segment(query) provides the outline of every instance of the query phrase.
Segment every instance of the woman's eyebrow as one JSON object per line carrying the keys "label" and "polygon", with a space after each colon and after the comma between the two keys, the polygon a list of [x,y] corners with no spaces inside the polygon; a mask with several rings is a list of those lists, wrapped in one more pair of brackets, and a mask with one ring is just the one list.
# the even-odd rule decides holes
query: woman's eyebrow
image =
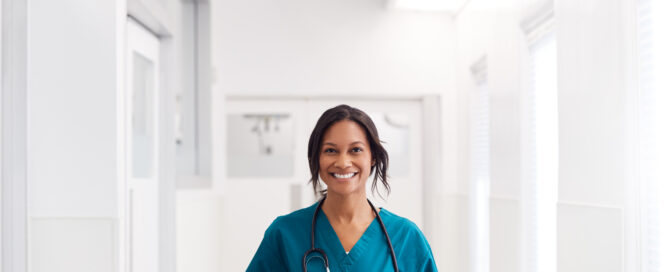
{"label": "woman's eyebrow", "polygon": [[[360,141],[357,141],[353,142],[349,144],[350,146],[358,144],[365,146],[364,142]],[[325,145],[323,146],[328,145],[336,147],[337,145],[333,143],[329,142],[326,142],[322,144]]]}

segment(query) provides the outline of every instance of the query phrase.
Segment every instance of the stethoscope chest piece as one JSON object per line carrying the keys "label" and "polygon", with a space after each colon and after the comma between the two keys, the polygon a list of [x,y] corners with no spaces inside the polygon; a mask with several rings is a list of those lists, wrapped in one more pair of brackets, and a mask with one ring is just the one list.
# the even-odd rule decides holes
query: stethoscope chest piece
{"label": "stethoscope chest piece", "polygon": [[[307,265],[309,261],[313,258],[318,258],[322,259],[327,272],[329,272],[329,263],[326,253],[325,255],[325,251],[319,248],[314,248],[312,244],[312,248],[310,249],[306,252],[305,253],[303,257],[303,271],[307,272]],[[310,254],[315,254],[313,253],[317,253],[321,255],[322,256],[309,257]]]}

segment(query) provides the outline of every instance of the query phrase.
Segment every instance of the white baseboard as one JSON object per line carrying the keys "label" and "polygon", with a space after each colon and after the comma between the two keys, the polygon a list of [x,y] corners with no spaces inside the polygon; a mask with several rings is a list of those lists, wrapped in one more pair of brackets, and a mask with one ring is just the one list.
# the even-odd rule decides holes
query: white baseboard
{"label": "white baseboard", "polygon": [[118,238],[114,218],[30,218],[29,246],[29,271],[34,272],[113,272],[118,271],[117,256]]}

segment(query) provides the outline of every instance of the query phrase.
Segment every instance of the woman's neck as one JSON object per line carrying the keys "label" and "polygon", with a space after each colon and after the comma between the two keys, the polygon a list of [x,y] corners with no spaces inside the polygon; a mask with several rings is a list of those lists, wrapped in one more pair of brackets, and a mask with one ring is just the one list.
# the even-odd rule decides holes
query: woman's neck
{"label": "woman's neck", "polygon": [[328,194],[323,204],[322,209],[329,221],[334,224],[349,224],[354,221],[359,222],[367,221],[370,217],[374,218],[374,214],[367,201],[366,195],[364,192],[361,194],[352,194],[344,196],[335,194]]}

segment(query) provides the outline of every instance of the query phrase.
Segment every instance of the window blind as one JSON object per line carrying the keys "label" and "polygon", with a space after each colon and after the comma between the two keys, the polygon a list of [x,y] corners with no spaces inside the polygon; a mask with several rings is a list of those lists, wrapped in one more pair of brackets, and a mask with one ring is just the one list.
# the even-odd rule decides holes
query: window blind
{"label": "window blind", "polygon": [[639,170],[641,191],[641,205],[642,271],[647,272],[669,271],[669,33],[667,29],[669,25],[669,3],[665,0],[637,0],[637,24],[638,86]]}

